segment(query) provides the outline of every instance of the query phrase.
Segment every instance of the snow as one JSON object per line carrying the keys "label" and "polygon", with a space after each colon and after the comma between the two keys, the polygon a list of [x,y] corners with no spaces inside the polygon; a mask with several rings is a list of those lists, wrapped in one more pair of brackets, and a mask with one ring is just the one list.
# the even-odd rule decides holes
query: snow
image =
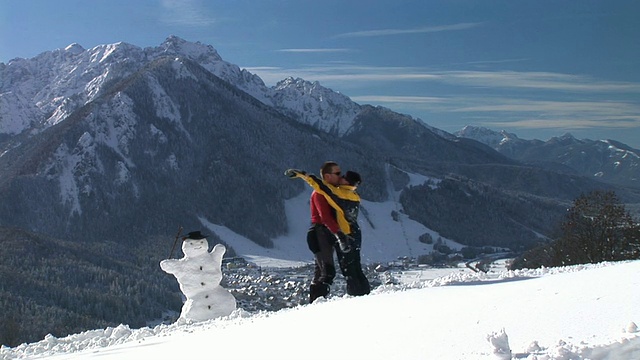
{"label": "snow", "polygon": [[40,115],[37,110],[30,107],[28,96],[23,95],[20,91],[9,91],[4,93],[0,93],[0,127],[2,133],[13,134],[18,134],[23,130],[31,125],[33,119],[38,118]]}
{"label": "snow", "polygon": [[[78,184],[76,183],[73,171],[82,159],[80,154],[70,154],[68,148],[65,144],[61,144],[55,152],[54,156],[54,160],[49,163],[49,168],[57,168],[57,172],[61,175],[59,177],[61,201],[63,205],[69,205],[71,208],[71,213],[81,214],[82,210],[80,205],[79,196],[80,190]],[[84,133],[79,140],[79,143],[84,139],[86,143],[86,137],[91,137],[86,133]]]}
{"label": "snow", "polygon": [[422,280],[404,284],[380,286],[364,297],[335,297],[275,312],[250,313],[238,308],[229,316],[196,323],[179,323],[134,329],[127,326],[87,331],[62,338],[48,337],[39,342],[0,350],[0,359],[98,359],[105,360],[189,358],[248,359],[325,359],[329,356],[357,359],[454,359],[619,360],[640,358],[640,334],[636,325],[640,319],[640,261],[630,261],[522,271],[505,271],[502,264],[496,264],[488,274],[476,273],[463,269],[449,269],[450,274],[433,280]]}
{"label": "snow", "polygon": [[270,249],[263,248],[247,238],[234,232],[226,227],[214,224],[203,218],[199,218],[206,230],[216,234],[225,242],[231,245],[238,255],[259,266],[268,267],[296,267],[311,263],[311,254],[307,247],[306,242],[301,240],[305,236],[309,225],[308,200],[312,191],[307,189],[299,195],[285,202],[285,211],[288,221],[289,234],[273,239],[274,247]]}
{"label": "snow", "polygon": [[[176,123],[180,123],[182,116],[181,117],[179,106],[175,104],[169,95],[165,92],[164,88],[160,85],[155,77],[151,76],[147,76],[147,81],[153,93],[153,98],[152,98],[156,112],[156,116],[160,118],[164,118]],[[181,72],[181,77],[185,73]]]}

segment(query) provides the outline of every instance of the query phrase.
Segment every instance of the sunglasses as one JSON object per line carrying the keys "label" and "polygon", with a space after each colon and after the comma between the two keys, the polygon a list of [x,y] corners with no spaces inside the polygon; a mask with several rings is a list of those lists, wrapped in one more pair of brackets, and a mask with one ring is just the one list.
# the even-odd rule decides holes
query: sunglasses
{"label": "sunglasses", "polygon": [[336,172],[330,173],[331,174],[339,176],[341,175],[341,172],[340,171]]}

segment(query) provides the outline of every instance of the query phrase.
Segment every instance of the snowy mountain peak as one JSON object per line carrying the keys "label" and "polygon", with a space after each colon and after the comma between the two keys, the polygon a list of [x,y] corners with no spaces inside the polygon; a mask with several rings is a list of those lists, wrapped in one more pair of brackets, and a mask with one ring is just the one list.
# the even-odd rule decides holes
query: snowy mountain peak
{"label": "snowy mountain peak", "polygon": [[274,88],[276,90],[280,90],[290,88],[294,88],[299,90],[304,93],[308,93],[315,90],[318,90],[322,91],[324,89],[317,81],[313,82],[307,81],[301,78],[288,77],[278,82]]}
{"label": "snowy mountain peak", "polygon": [[76,43],[71,43],[73,44],[68,45],[64,50],[69,53],[74,54],[78,54],[86,50],[80,45]]}
{"label": "snowy mountain peak", "polygon": [[325,131],[335,133],[340,136],[347,134],[352,127],[356,116],[360,111],[360,105],[352,101],[349,97],[322,86],[317,81],[312,82],[297,78],[289,77],[277,83],[273,89],[273,104],[281,111],[297,118],[301,121]]}
{"label": "snowy mountain peak", "polygon": [[498,132],[484,127],[480,127],[467,125],[461,130],[454,134],[459,137],[470,138],[495,148],[500,145],[504,144],[510,141],[515,141],[520,140],[515,134],[509,133],[504,130]]}
{"label": "snowy mountain peak", "polygon": [[89,50],[90,58],[90,62],[95,62],[104,63],[108,66],[117,63],[129,61],[134,61],[139,62],[143,60],[143,55],[140,48],[131,44],[123,42],[119,42],[113,44],[99,45]]}
{"label": "snowy mountain peak", "polygon": [[203,44],[199,42],[190,42],[174,35],[171,35],[161,44],[159,48],[163,53],[170,54],[176,54],[188,57],[200,63],[213,63],[223,61],[223,60],[213,46]]}
{"label": "snowy mountain peak", "polygon": [[317,81],[309,81],[299,78],[288,77],[276,84],[273,88],[275,91],[287,90],[291,91],[293,89],[297,90],[302,95],[318,98],[319,100],[330,97],[336,100],[340,100],[342,102],[352,102],[350,98],[337,92],[323,86]]}
{"label": "snowy mountain peak", "polygon": [[564,140],[576,140],[576,139],[571,133],[567,132],[560,136],[559,139]]}
{"label": "snowy mountain peak", "polygon": [[567,132],[565,133],[560,137],[563,138],[576,138],[569,132]]}
{"label": "snowy mountain peak", "polygon": [[547,143],[554,144],[568,145],[575,144],[579,144],[584,143],[584,140],[582,140],[575,138],[572,134],[567,132],[561,136],[557,137],[553,137],[547,141]]}

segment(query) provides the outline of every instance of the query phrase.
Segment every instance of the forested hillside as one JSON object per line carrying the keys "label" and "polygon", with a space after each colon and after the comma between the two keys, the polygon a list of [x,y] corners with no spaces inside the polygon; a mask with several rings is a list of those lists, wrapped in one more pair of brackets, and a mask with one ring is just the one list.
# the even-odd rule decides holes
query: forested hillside
{"label": "forested hillside", "polygon": [[148,243],[126,248],[120,244],[105,242],[92,242],[80,243],[48,238],[14,228],[0,227],[0,242],[3,246],[0,255],[0,344],[15,346],[20,343],[40,340],[50,332],[58,337],[92,328],[106,327],[123,322],[137,327],[144,326],[150,319],[160,319],[167,309],[180,307],[182,302],[177,293],[165,291],[165,296],[156,296],[161,289],[175,288],[174,280],[161,271],[148,271],[149,268],[157,267],[159,260],[169,252],[169,239],[157,239],[158,243]]}

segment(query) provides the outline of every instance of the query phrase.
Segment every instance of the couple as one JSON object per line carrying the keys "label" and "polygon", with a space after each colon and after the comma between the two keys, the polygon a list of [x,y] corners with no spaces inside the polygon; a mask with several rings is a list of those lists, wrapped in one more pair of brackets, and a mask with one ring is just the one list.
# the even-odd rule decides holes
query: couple
{"label": "couple", "polygon": [[356,296],[365,295],[370,292],[370,285],[361,268],[360,250],[362,239],[357,219],[360,202],[360,197],[355,191],[361,180],[359,173],[348,171],[343,177],[339,164],[329,161],[324,163],[320,170],[322,180],[301,170],[289,169],[284,173],[291,178],[302,178],[314,189],[310,201],[311,219],[312,225],[307,234],[307,241],[309,249],[314,253],[315,261],[314,277],[310,287],[310,303],[319,297],[326,297],[329,293],[331,285],[336,274],[333,253],[335,249],[340,269],[347,282],[347,294]]}

